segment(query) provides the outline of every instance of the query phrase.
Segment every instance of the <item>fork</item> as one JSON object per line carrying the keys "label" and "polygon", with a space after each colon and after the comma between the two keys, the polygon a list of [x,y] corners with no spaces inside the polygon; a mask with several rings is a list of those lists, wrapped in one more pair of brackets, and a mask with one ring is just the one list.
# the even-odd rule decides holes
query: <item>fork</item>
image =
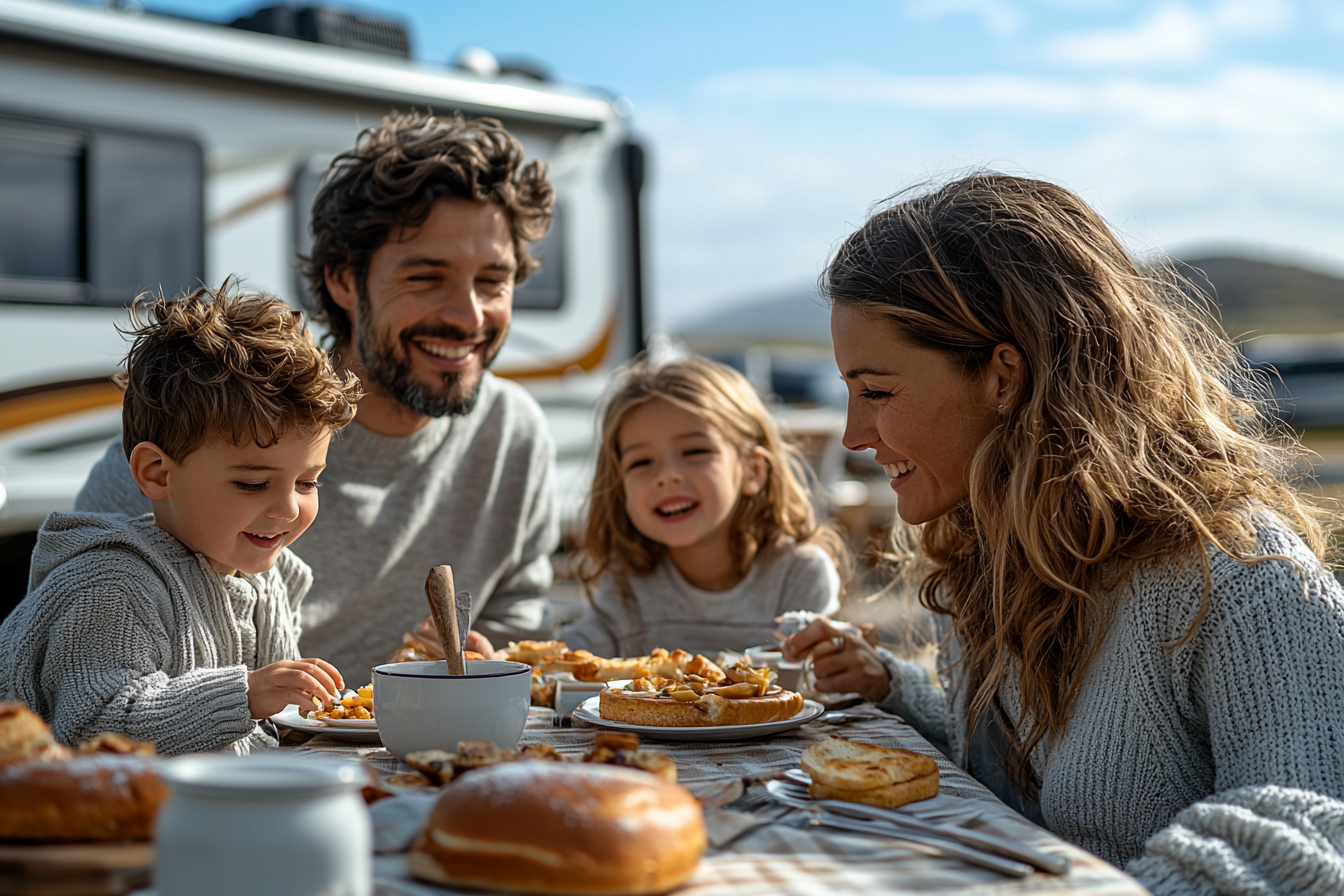
{"label": "fork", "polygon": [[789,778],[767,784],[767,791],[778,800],[786,799],[832,813],[874,824],[885,825],[928,837],[950,839],[977,851],[983,849],[1056,875],[1066,875],[1071,867],[1071,859],[1051,854],[994,835],[953,826],[929,822],[887,809],[833,800],[815,800],[799,785]]}
{"label": "fork", "polygon": [[1029,876],[1034,870],[1030,865],[1002,858],[952,841],[905,832],[888,825],[839,816],[812,805],[807,801],[792,799],[773,789],[769,791],[773,798],[784,805],[800,810],[810,816],[813,824],[849,832],[875,835],[929,847],[946,856],[1011,877],[1020,878]]}

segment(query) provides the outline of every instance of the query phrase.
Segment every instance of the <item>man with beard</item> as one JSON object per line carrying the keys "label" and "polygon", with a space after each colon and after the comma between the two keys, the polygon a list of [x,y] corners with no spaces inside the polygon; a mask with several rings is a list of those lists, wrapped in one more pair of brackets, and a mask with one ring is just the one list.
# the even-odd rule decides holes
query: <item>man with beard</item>
{"label": "man with beard", "polygon": [[[476,620],[468,647],[488,650],[489,640],[545,635],[551,626],[543,596],[553,580],[549,557],[558,544],[557,509],[553,494],[554,448],[540,409],[524,389],[487,372],[507,335],[515,286],[538,267],[524,244],[544,237],[553,216],[553,191],[544,168],[534,160],[524,165],[522,147],[496,121],[394,114],[361,134],[354,148],[333,160],[312,210],[313,251],[303,264],[338,366],[359,375],[366,391],[353,424],[333,439],[323,475],[321,511],[295,550],[313,569],[314,583],[302,609],[302,652],[332,661],[348,679],[362,680],[426,615],[423,587],[429,569],[440,563],[452,564],[458,589],[472,591]],[[141,514],[151,509],[135,485],[119,442],[98,462],[76,501],[81,510]],[[244,471],[239,486],[255,489],[271,472]]]}

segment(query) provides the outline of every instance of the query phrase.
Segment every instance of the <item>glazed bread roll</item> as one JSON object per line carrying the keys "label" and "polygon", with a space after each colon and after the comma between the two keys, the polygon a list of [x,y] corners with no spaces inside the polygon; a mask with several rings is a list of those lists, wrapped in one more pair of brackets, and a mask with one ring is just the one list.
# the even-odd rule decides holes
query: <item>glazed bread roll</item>
{"label": "glazed bread roll", "polygon": [[0,765],[0,839],[40,842],[151,840],[157,811],[169,792],[157,773],[155,760],[131,754],[90,753],[59,761],[35,760]]}
{"label": "glazed bread roll", "polygon": [[435,806],[407,861],[411,870],[419,878],[450,886],[539,894],[650,894],[667,892],[684,882],[694,871],[707,842],[700,804],[683,788],[640,771],[606,766],[545,762],[515,762],[477,770],[450,785]]}

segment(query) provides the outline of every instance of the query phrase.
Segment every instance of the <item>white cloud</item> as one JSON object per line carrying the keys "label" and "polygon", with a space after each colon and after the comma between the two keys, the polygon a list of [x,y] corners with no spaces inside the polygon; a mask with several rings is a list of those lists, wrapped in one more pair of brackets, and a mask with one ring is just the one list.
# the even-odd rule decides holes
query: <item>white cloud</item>
{"label": "white cloud", "polygon": [[1015,4],[1002,0],[907,0],[906,9],[908,14],[919,20],[928,20],[957,15],[969,15],[978,17],[989,30],[999,36],[1014,34],[1020,26],[1024,17],[1021,9]]}
{"label": "white cloud", "polygon": [[1197,11],[1183,4],[1168,4],[1157,9],[1133,26],[1064,35],[1048,43],[1045,49],[1047,57],[1059,62],[1085,66],[1114,67],[1192,66],[1207,60],[1219,45],[1231,39],[1281,33],[1292,23],[1293,14],[1287,0],[1223,0],[1209,9]]}
{"label": "white cloud", "polygon": [[1227,135],[1328,133],[1344,138],[1344,77],[1323,72],[1256,65],[1225,66],[1203,77],[1174,82],[1114,76],[1089,80],[1007,74],[940,76],[903,76],[860,67],[831,67],[816,69],[761,69],[715,76],[703,82],[700,95],[710,101],[808,103],[948,113],[967,113],[1014,120],[1026,117],[1062,121],[1127,121],[1165,130],[1209,129]]}
{"label": "white cloud", "polygon": [[1242,64],[1174,82],[1134,77],[1106,77],[1085,81],[1000,75],[910,78],[861,69],[773,70],[720,75],[678,106],[642,110],[638,123],[655,151],[651,212],[653,285],[658,316],[673,323],[715,305],[771,290],[813,283],[835,244],[863,220],[873,202],[929,177],[980,165],[1048,178],[1073,188],[1101,210],[1136,251],[1232,245],[1325,260],[1344,271],[1344,168],[1337,164],[1337,148],[1344,140],[1344,75]]}

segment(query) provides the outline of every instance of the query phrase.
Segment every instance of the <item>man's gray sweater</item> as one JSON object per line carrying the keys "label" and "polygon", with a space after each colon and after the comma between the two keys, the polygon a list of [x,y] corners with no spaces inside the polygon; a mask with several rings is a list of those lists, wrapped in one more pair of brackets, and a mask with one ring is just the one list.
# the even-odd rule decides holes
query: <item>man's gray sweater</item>
{"label": "man's gray sweater", "polygon": [[273,737],[249,716],[247,672],[298,655],[298,608],[312,582],[307,566],[286,549],[271,569],[258,575],[222,576],[148,516],[133,519],[120,515],[52,513],[40,531],[32,560],[28,595],[0,626],[0,696],[25,703],[48,722],[58,740],[72,746],[100,732],[115,732],[152,743],[164,754],[277,745]]}
{"label": "man's gray sweater", "polygon": [[[423,586],[431,567],[446,563],[453,567],[456,588],[472,592],[474,625],[496,640],[549,632],[543,596],[552,582],[550,555],[558,545],[558,517],[553,492],[554,448],[539,406],[521,386],[486,373],[475,408],[465,415],[434,419],[416,433],[403,437],[385,437],[354,423],[333,438],[321,480],[320,511],[307,532],[291,547],[313,569],[313,588],[303,607],[302,654],[331,661],[354,686],[370,681],[370,673],[428,613]],[[75,502],[79,510],[140,514],[151,508],[135,484],[119,440],[96,465]]]}

